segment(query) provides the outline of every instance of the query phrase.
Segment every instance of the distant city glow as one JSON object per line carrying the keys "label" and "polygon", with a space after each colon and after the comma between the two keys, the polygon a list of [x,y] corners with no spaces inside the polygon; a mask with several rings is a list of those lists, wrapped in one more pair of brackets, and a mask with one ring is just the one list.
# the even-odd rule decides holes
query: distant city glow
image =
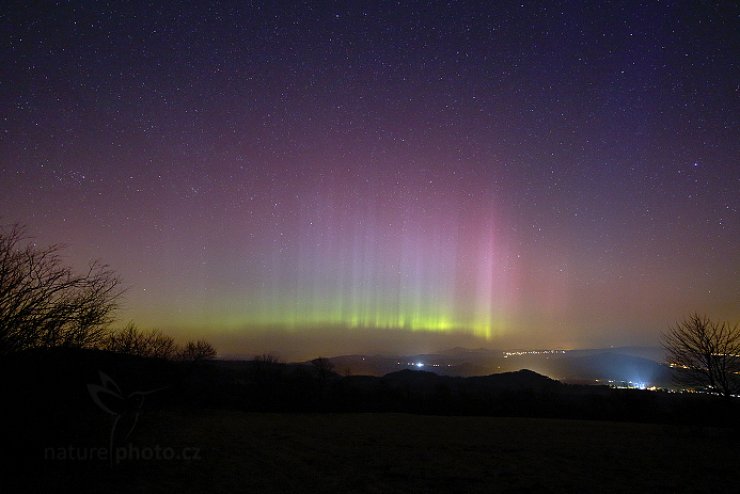
{"label": "distant city glow", "polygon": [[548,355],[565,354],[567,350],[522,350],[520,351],[504,351],[503,354],[504,358],[519,356],[532,355]]}

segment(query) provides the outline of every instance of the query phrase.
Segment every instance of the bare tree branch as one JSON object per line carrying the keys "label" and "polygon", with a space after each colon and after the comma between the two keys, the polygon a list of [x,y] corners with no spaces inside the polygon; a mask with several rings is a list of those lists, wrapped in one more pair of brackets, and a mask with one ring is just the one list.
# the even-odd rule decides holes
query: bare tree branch
{"label": "bare tree branch", "polygon": [[205,360],[214,360],[217,354],[213,346],[205,340],[199,340],[195,341],[188,341],[180,354],[180,358],[185,361],[193,362],[197,362]]}
{"label": "bare tree branch", "polygon": [[669,365],[676,369],[675,377],[678,384],[694,387],[705,387],[728,397],[740,391],[740,329],[737,323],[733,326],[726,322],[717,322],[693,312],[686,319],[678,322],[663,334],[663,346],[667,352]]}
{"label": "bare tree branch", "polygon": [[63,247],[57,244],[41,249],[25,233],[24,228],[17,225],[0,226],[0,355],[31,348],[60,346],[89,347],[98,345],[102,340],[123,292],[119,278],[107,265],[93,262],[84,274],[76,274],[62,262],[60,253]]}
{"label": "bare tree branch", "polygon": [[128,323],[122,330],[110,334],[105,342],[103,347],[107,350],[122,353],[144,357],[156,358],[166,360],[171,360],[177,357],[179,353],[177,346],[173,338],[163,334],[158,329],[147,333],[140,330],[132,323]]}

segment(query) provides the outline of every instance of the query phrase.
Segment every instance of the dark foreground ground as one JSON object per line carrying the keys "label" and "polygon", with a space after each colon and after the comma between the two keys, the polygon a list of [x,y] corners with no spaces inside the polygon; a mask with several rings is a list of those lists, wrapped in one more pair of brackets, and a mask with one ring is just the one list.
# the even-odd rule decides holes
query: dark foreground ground
{"label": "dark foreground ground", "polygon": [[56,349],[13,355],[0,360],[0,492],[66,493],[169,492],[182,493],[361,492],[365,493],[462,492],[631,492],[740,492],[739,402],[701,394],[681,394],[567,385],[526,370],[464,379],[406,370],[380,377],[342,376],[320,366],[271,363],[168,362],[97,351]]}
{"label": "dark foreground ground", "polygon": [[[152,411],[141,416],[126,449],[118,451],[121,461],[63,459],[61,452],[26,451],[35,467],[30,473],[18,466],[3,492],[22,490],[37,492],[291,492],[602,492],[737,492],[740,481],[738,437],[731,430],[709,427],[501,417],[453,417],[387,413],[375,414],[286,414],[207,410],[183,412]],[[110,419],[92,420],[77,430],[70,430],[64,440],[74,447],[106,448]],[[162,455],[186,455],[191,459],[136,459],[136,453],[156,455],[157,448]]]}

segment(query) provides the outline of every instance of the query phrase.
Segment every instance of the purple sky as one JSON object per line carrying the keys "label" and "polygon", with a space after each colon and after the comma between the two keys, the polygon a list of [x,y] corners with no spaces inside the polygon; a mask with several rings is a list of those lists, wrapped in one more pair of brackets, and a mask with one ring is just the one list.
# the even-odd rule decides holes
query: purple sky
{"label": "purple sky", "polygon": [[563,2],[558,5],[524,2],[469,2],[229,3],[197,2],[178,8],[158,2],[104,5],[90,2],[34,5],[20,2],[1,13],[2,51],[0,86],[0,212],[3,223],[22,222],[41,243],[65,242],[70,262],[79,267],[96,257],[111,265],[130,288],[118,319],[183,337],[207,337],[222,354],[253,354],[272,350],[287,356],[379,351],[427,351],[455,345],[498,347],[578,347],[655,343],[666,326],[693,310],[736,321],[740,315],[738,206],[740,194],[739,8],[731,3]]}

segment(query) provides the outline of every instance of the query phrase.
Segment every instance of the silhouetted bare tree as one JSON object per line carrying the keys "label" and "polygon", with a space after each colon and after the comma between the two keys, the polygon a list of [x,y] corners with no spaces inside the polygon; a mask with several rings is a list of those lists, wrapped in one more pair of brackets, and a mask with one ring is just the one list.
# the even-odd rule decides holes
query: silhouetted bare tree
{"label": "silhouetted bare tree", "polygon": [[269,353],[265,353],[260,355],[256,355],[253,360],[252,376],[257,384],[261,386],[268,387],[282,374],[283,367],[278,356]]}
{"label": "silhouetted bare tree", "polygon": [[173,338],[167,335],[162,334],[159,330],[155,330],[150,333],[148,343],[149,351],[148,356],[155,358],[158,358],[168,360],[174,359],[178,354],[179,350]]}
{"label": "silhouetted bare tree", "polygon": [[130,321],[124,328],[119,331],[113,332],[109,334],[103,346],[107,350],[115,352],[136,355],[141,355],[145,354],[146,338],[145,334],[141,331]]}
{"label": "silhouetted bare tree", "polygon": [[717,392],[726,397],[740,391],[740,328],[737,323],[731,325],[727,322],[717,322],[693,312],[686,319],[678,322],[663,334],[663,345],[667,352],[669,365],[677,369],[676,378],[680,384],[691,386],[702,386]]}
{"label": "silhouetted bare tree", "polygon": [[22,226],[16,224],[11,226],[0,226],[0,355],[31,348],[63,346],[84,347],[96,346],[104,337],[122,291],[119,278],[105,265],[94,261],[83,274],[76,274],[62,262],[60,254],[62,247],[58,245],[40,248],[26,235]]}
{"label": "silhouetted bare tree", "polygon": [[279,357],[273,354],[267,353],[263,353],[265,354],[258,355],[254,357],[254,361],[259,363],[268,366],[276,365],[280,363]]}
{"label": "silhouetted bare tree", "polygon": [[183,360],[193,362],[197,362],[205,360],[212,360],[216,358],[217,353],[211,344],[204,340],[193,341],[187,342],[180,354],[180,358]]}
{"label": "silhouetted bare tree", "polygon": [[164,359],[168,360],[173,359],[178,355],[179,351],[174,339],[156,330],[147,333],[140,330],[132,323],[128,323],[122,330],[110,334],[105,342],[104,347],[106,350],[145,357]]}
{"label": "silhouetted bare tree", "polygon": [[329,378],[333,373],[334,368],[334,364],[327,358],[323,357],[319,357],[312,360],[311,363],[316,370],[318,378],[323,381]]}

